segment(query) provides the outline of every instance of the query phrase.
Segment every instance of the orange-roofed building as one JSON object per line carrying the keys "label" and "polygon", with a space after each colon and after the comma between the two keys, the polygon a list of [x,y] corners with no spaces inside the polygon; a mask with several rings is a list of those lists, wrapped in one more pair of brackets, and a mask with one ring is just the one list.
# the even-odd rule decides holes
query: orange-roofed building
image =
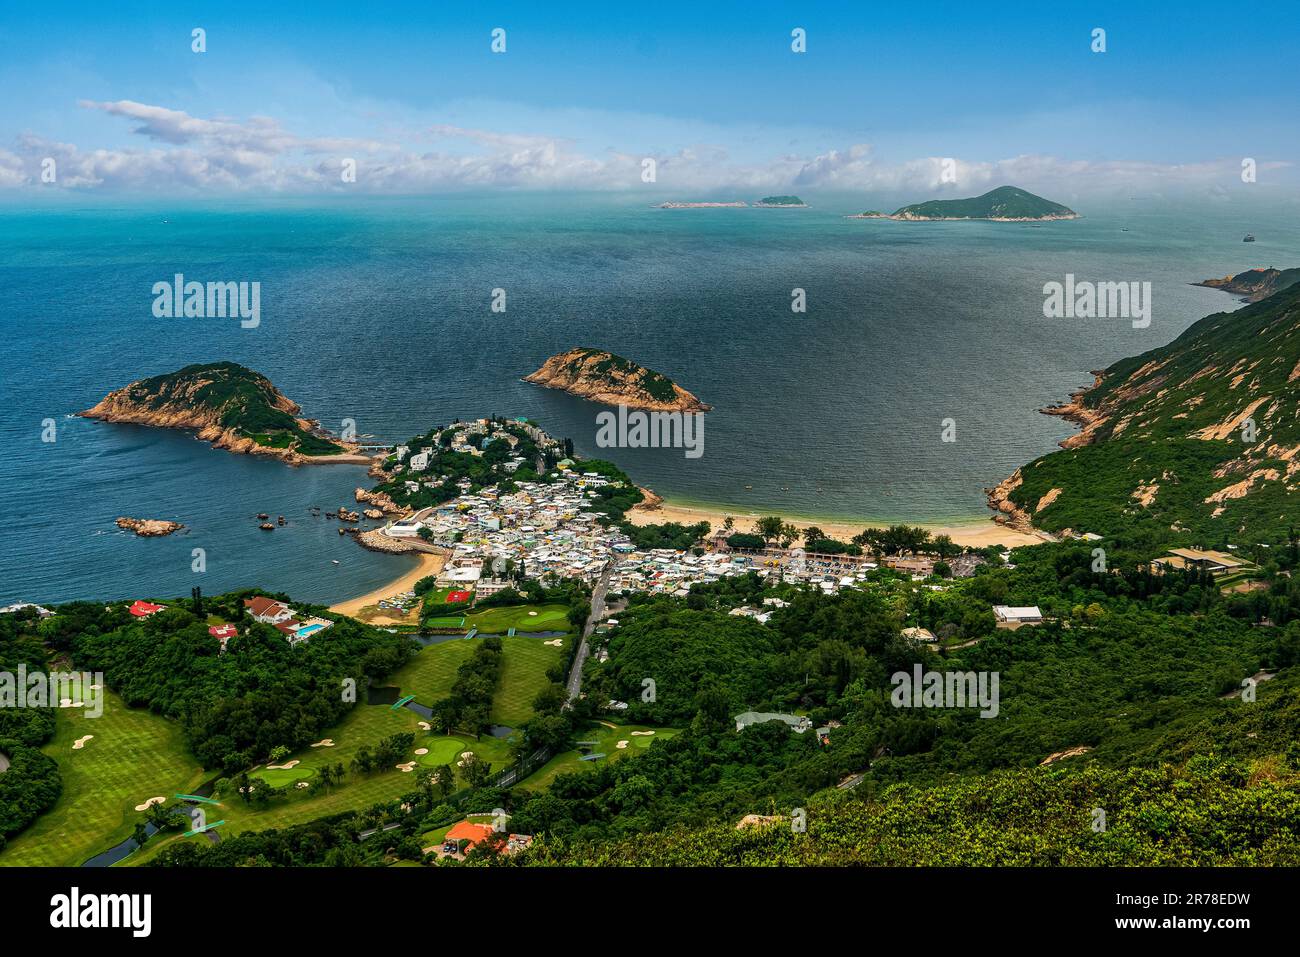
{"label": "orange-roofed building", "polygon": [[166,606],[155,604],[140,600],[135,600],[128,610],[130,614],[136,617],[147,617],[164,610]]}
{"label": "orange-roofed building", "polygon": [[490,838],[494,833],[494,828],[489,824],[474,823],[469,821],[461,821],[448,830],[445,840],[458,842],[464,840],[468,842],[468,846],[472,847]]}

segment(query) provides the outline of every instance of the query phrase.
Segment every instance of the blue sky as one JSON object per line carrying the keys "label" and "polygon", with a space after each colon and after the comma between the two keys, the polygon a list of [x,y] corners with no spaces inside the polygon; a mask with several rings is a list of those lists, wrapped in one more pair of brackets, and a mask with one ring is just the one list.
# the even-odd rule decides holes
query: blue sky
{"label": "blue sky", "polygon": [[[1289,165],[1297,148],[1294,7],[1263,2],[1240,11],[1220,3],[1081,3],[985,4],[849,3],[252,3],[230,0],[217,4],[6,5],[0,16],[0,79],[13,94],[0,101],[0,186],[36,187],[43,157],[59,160],[60,185],[75,189],[268,190],[299,192],[339,188],[335,168],[346,156],[358,160],[360,188],[394,192],[486,187],[635,189],[643,157],[657,158],[661,184],[700,194],[779,187],[912,189],[939,188],[938,159],[953,157],[968,188],[1016,177],[1025,185],[1070,182],[1076,190],[1230,187],[1243,156],[1260,162],[1260,186],[1296,183]],[[191,52],[192,28],[207,30],[207,53]],[[507,52],[492,54],[490,31],[505,28]],[[807,30],[807,53],[792,53],[790,32]],[[1106,53],[1089,49],[1095,27],[1106,29]]]}

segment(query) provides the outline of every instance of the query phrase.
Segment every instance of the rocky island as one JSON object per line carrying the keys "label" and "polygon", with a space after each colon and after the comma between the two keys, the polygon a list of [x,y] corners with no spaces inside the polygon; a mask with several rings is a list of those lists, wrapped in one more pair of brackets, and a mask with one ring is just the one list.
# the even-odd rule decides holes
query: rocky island
{"label": "rocky island", "polygon": [[708,411],[710,407],[663,375],[620,356],[597,349],[581,347],[551,357],[536,371],[523,380],[605,404],[652,411],[696,413]]}
{"label": "rocky island", "polygon": [[182,523],[166,520],[142,519],[127,517],[118,517],[114,523],[121,529],[134,532],[137,536],[146,537],[166,536],[185,527]]}
{"label": "rocky island", "polygon": [[767,196],[753,204],[755,208],[807,208],[808,204],[801,200],[798,196],[788,195]]}
{"label": "rocky island", "polygon": [[299,417],[300,407],[277,390],[267,378],[235,362],[190,365],[176,372],[139,380],[109,393],[103,400],[78,415],[108,422],[137,424],[196,431],[199,438],[234,453],[268,455],[294,465],[317,462],[367,464],[371,461],[356,446],[328,438],[315,421]]}
{"label": "rocky island", "polygon": [[1000,222],[1022,222],[1079,219],[1079,214],[1065,206],[1042,198],[1017,187],[1001,186],[977,197],[948,200],[933,200],[903,207],[888,216],[873,211],[848,218],[885,218],[902,221],[982,220]]}

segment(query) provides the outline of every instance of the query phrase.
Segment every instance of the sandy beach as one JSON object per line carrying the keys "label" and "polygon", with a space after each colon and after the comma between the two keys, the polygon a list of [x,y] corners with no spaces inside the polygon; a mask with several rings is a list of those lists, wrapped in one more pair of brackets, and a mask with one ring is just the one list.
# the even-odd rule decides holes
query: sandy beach
{"label": "sandy beach", "polygon": [[[665,500],[661,506],[651,509],[634,508],[627,513],[628,520],[639,526],[672,522],[687,524],[708,521],[713,529],[721,528],[726,515],[731,515],[737,532],[748,532],[753,530],[754,521],[760,516],[756,513],[678,505]],[[956,544],[977,548],[1000,544],[1010,547],[1038,544],[1048,539],[999,525],[990,520],[942,525],[915,522],[935,535],[948,534]],[[812,525],[819,527],[834,539],[847,541],[870,525],[879,523],[785,518],[792,524],[802,529]]]}
{"label": "sandy beach", "polygon": [[[418,560],[416,566],[393,581],[364,595],[329,606],[331,611],[355,617],[365,606],[374,606],[381,600],[411,589],[415,582],[428,575],[436,575],[442,568],[446,560],[444,555],[423,552],[412,553]],[[376,616],[365,619],[373,624],[399,624],[404,623],[402,619],[382,616]]]}

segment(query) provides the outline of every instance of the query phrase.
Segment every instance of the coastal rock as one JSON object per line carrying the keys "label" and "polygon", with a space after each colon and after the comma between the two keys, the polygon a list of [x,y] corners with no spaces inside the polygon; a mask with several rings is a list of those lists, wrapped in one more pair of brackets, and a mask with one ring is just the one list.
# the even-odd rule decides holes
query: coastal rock
{"label": "coastal rock", "polygon": [[129,517],[119,517],[114,521],[118,527],[133,532],[140,537],[153,537],[169,535],[185,527],[182,523],[165,520],[141,519]]}
{"label": "coastal rock", "polygon": [[652,411],[693,413],[709,411],[710,407],[666,377],[620,356],[590,348],[578,348],[550,357],[540,368],[523,380],[609,405]]}
{"label": "coastal rock", "polygon": [[1093,369],[1094,381],[1093,385],[1071,394],[1069,402],[1060,405],[1047,407],[1039,411],[1043,414],[1057,416],[1079,426],[1081,431],[1061,441],[1058,445],[1064,449],[1072,449],[1091,444],[1095,439],[1097,434],[1109,421],[1109,416],[1099,409],[1087,406],[1084,401],[1087,394],[1100,386],[1104,380],[1104,373]]}
{"label": "coastal rock", "polygon": [[989,507],[1000,513],[993,518],[996,523],[1028,533],[1035,532],[1031,517],[1028,512],[1019,507],[1011,498],[1012,493],[1023,484],[1023,477],[1019,468],[1014,473],[994,488],[986,490]]}
{"label": "coastal rock", "polygon": [[[354,490],[354,496],[356,502],[374,506],[365,513],[368,518],[381,518],[385,514],[398,515],[403,514],[405,510],[394,502],[390,496],[381,492],[373,492],[359,487]],[[379,514],[371,515],[370,511],[379,510]]]}
{"label": "coastal rock", "polygon": [[363,511],[364,517],[371,520],[378,520],[383,518],[384,514],[382,510],[374,508],[368,508]]}
{"label": "coastal rock", "polygon": [[637,486],[638,491],[642,493],[642,501],[633,507],[640,511],[651,511],[660,510],[664,501],[662,497],[646,487]]}

